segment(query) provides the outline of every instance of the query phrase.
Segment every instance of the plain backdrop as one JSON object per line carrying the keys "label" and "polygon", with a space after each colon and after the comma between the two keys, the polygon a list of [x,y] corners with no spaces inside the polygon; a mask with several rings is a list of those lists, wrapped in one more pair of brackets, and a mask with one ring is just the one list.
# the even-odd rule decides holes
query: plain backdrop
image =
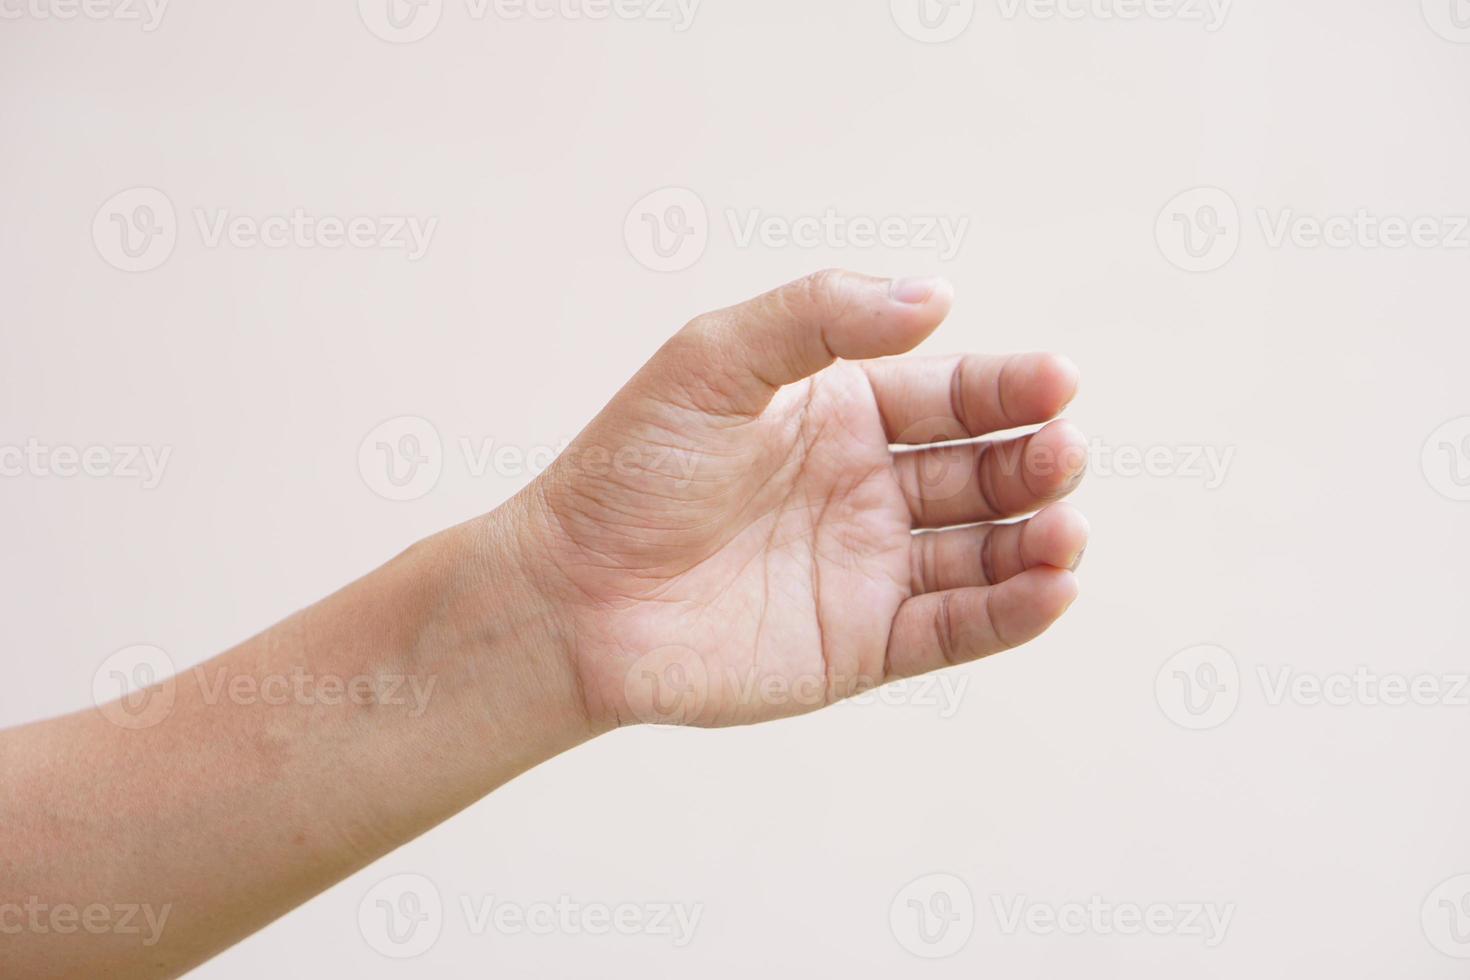
{"label": "plain backdrop", "polygon": [[[1238,0],[1213,24],[1203,3],[1107,4],[930,3],[928,23],[962,33],[936,44],[900,0],[703,0],[689,25],[560,9],[543,19],[446,0],[432,32],[402,44],[372,2],[172,3],[150,31],[124,7],[68,20],[40,15],[62,0],[6,0],[0,34],[0,447],[149,447],[171,453],[158,486],[127,475],[61,477],[27,462],[0,478],[0,724],[89,707],[97,666],[124,646],[156,644],[182,668],[203,660],[365,572],[423,535],[496,506],[528,481],[514,454],[546,454],[574,435],[665,337],[691,317],[825,266],[950,276],[959,300],[925,352],[1063,350],[1083,367],[1085,390],[1069,414],[1093,440],[1099,467],[1075,498],[1093,522],[1080,600],[1060,626],[1027,648],[956,672],[957,705],[911,692],[754,730],[620,732],[545,765],[209,963],[199,977],[838,977],[1463,977],[1470,936],[1460,875],[1470,872],[1465,564],[1470,532],[1466,306],[1470,59],[1470,12],[1448,0]],[[668,936],[475,930],[462,909],[484,901],[698,906],[698,931],[681,949]],[[428,250],[209,242],[212,221],[306,215],[436,221]],[[440,936],[415,959],[382,955],[358,922],[370,889],[399,874],[424,875],[444,900]],[[423,418],[440,438],[438,482],[411,501],[386,500],[358,450],[381,422]],[[172,207],[176,245],[156,268],[123,272],[109,200],[134,188],[155,188]],[[1164,909],[1176,923],[1162,935],[1089,921],[1045,928],[1075,904]],[[1228,930],[1214,945],[1181,924],[1191,905],[1230,911]],[[827,217],[801,244],[741,233],[753,214],[774,228]],[[969,223],[956,254],[943,256],[922,231],[936,219]],[[1382,220],[1421,221],[1419,242],[1387,248],[1371,231]],[[639,229],[696,243],[665,272]],[[887,244],[864,239],[863,223],[896,218]],[[1337,245],[1313,243],[1311,221],[1337,228]],[[118,214],[148,224],[135,193]]]}

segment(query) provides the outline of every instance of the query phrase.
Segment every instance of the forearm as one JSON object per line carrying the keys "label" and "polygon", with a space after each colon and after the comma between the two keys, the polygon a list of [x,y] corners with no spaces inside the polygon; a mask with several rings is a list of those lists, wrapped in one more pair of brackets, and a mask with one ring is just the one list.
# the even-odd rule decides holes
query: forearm
{"label": "forearm", "polygon": [[[0,733],[0,823],[4,828],[0,888],[0,958],[22,975],[167,976],[198,963],[468,805],[519,773],[591,736],[554,618],[528,585],[518,542],[501,513],[430,538],[359,581],[223,655],[172,679],[172,707],[159,719],[140,714],[144,727],[123,728],[98,710]],[[80,911],[99,904],[112,910],[105,930],[100,912],[83,928]],[[120,906],[137,907],[130,932],[119,929]]]}

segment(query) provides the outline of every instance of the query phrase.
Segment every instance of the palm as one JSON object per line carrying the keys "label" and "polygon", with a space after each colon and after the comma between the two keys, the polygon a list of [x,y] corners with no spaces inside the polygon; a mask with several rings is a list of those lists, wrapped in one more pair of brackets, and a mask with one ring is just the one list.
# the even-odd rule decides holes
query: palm
{"label": "palm", "polygon": [[903,604],[926,587],[913,532],[929,508],[952,506],[944,497],[973,496],[975,448],[931,451],[927,463],[955,462],[967,470],[958,480],[925,481],[908,457],[896,457],[876,375],[843,361],[777,392],[759,413],[715,413],[694,399],[648,397],[636,381],[581,437],[548,478],[543,496],[551,519],[553,556],[575,600],[578,670],[590,708],[625,721],[669,721],[707,725],[742,724],[811,710],[896,676],[889,649]]}

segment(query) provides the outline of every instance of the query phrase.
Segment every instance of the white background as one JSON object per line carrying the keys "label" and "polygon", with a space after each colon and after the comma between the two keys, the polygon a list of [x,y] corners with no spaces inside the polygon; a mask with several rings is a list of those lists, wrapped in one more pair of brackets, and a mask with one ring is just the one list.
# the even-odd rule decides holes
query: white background
{"label": "white background", "polygon": [[[458,443],[554,448],[573,435],[668,334],[693,315],[830,264],[885,274],[941,272],[958,284],[957,309],[926,351],[1060,349],[1083,366],[1084,392],[1070,415],[1104,450],[1166,448],[1154,475],[1098,472],[1077,495],[1094,525],[1078,604],[1056,630],[1025,649],[963,670],[964,698],[951,718],[916,697],[736,732],[621,732],[545,765],[208,964],[199,977],[931,976],[936,977],[1463,977],[1466,965],[1434,889],[1470,869],[1465,763],[1470,704],[1272,703],[1264,677],[1370,672],[1452,683],[1465,673],[1465,573],[1470,423],[1430,435],[1469,413],[1464,247],[1272,245],[1267,231],[1282,214],[1450,219],[1468,213],[1470,56],[1443,0],[1238,0],[1218,30],[1182,17],[1108,18],[1093,0],[1075,20],[992,0],[952,8],[947,44],[911,38],[885,0],[704,0],[687,31],[653,20],[472,16],[465,0],[445,0],[438,27],[414,44],[381,40],[349,1],[170,5],[154,31],[127,19],[57,20],[8,0],[0,47],[0,445],[169,447],[163,482],[21,473],[0,478],[0,725],[37,719],[90,704],[93,671],[115,649],[155,643],[182,667],[203,660],[369,569],[422,535],[495,506],[527,481],[516,472],[470,474]],[[261,217],[302,209],[316,216],[413,215],[439,222],[422,259],[382,249],[206,246],[194,210]],[[459,901],[701,904],[704,918],[685,949],[660,936],[470,934]],[[925,247],[738,245],[726,212],[793,218],[828,210],[850,218],[968,217],[964,246],[947,262]],[[1113,904],[1233,906],[1229,932],[1214,949],[1199,937],[1004,931],[995,904],[1059,906],[1098,897]],[[441,938],[415,960],[385,958],[359,932],[359,904],[377,882],[402,872],[428,876],[446,905]],[[440,482],[413,502],[385,501],[359,470],[358,445],[380,422],[408,414],[432,421],[444,444]],[[161,189],[176,211],[177,247],[151,271],[119,272],[92,227],[103,202],[135,186]],[[692,189],[709,216],[708,248],[688,269],[655,273],[624,227],[634,204],[666,186]],[[1222,189],[1238,213],[1219,215],[1239,249],[1220,269],[1188,273],[1166,204],[1198,186]],[[1225,649],[1227,717],[1200,731],[1172,697],[1170,657],[1204,643]],[[950,924],[951,957],[902,935],[908,883],[932,873],[957,877],[975,910]],[[1187,472],[1191,450],[1232,454],[1221,482]]]}

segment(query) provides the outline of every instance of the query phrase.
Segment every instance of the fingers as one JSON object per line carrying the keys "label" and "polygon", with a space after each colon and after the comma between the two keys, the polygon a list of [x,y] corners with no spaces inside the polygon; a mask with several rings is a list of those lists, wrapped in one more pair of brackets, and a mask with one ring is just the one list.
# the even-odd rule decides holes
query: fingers
{"label": "fingers", "polygon": [[1002,356],[969,355],[876,362],[865,366],[890,444],[916,444],[978,437],[999,430],[1041,423],[1055,418],[1076,397],[1080,376],[1077,366],[1061,355],[1037,353]]}
{"label": "fingers", "polygon": [[894,460],[898,481],[908,502],[915,528],[930,528],[994,521],[1029,513],[1070,493],[1079,483],[1086,468],[1087,446],[1080,432],[1067,421],[1057,421],[1032,434],[1014,439],[940,447],[895,453]]}
{"label": "fingers", "polygon": [[1047,508],[1026,522],[1001,525],[990,524],[917,534],[912,543],[912,591],[917,594],[999,584],[1031,568],[1046,566],[1075,570],[1088,541],[1089,525],[1079,510],[1061,502]]}
{"label": "fingers", "polygon": [[890,633],[887,655],[887,675],[890,680],[908,677],[979,659],[1020,645],[1039,636],[1061,616],[1077,597],[1077,581],[1071,571],[1041,566],[1022,573],[998,585],[976,588],[962,588],[911,597],[900,606]]}
{"label": "fingers", "polygon": [[661,379],[680,387],[700,409],[720,414],[755,415],[763,411],[779,388],[815,374],[838,358],[859,360],[904,353],[926,338],[949,313],[953,288],[942,279],[889,280],[829,270],[800,280],[743,304],[697,318],[667,344],[656,360]]}

